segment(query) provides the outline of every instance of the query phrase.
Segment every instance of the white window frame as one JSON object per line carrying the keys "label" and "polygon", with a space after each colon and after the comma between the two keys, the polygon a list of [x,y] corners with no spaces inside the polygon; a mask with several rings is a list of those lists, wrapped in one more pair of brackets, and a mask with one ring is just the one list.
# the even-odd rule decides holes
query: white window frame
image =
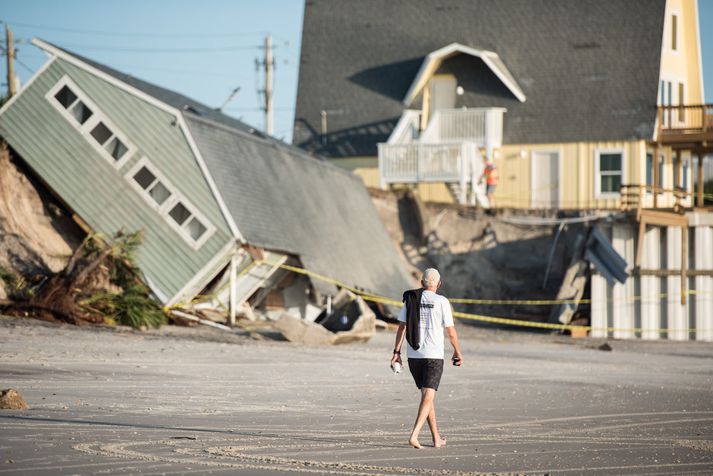
{"label": "white window frame", "polygon": [[[125,175],[125,178],[129,183],[149,205],[163,217],[167,222],[188,244],[192,249],[197,250],[209,239],[216,230],[215,226],[189,201],[178,190],[159,170],[148,158],[144,156],[135,163]],[[168,189],[171,194],[161,206],[152,198],[147,189],[142,188],[140,184],[134,180],[134,175],[144,166]],[[170,210],[180,201],[190,214],[183,225],[179,225],[169,214]],[[207,229],[197,241],[193,239],[187,227],[193,217],[197,218]]]}
{"label": "white window frame", "polygon": [[627,179],[626,169],[627,161],[626,153],[624,148],[597,148],[594,152],[594,185],[595,199],[615,199],[620,197],[620,192],[602,192],[601,187],[600,158],[602,154],[621,154],[621,184],[625,184]]}
{"label": "white window frame", "polygon": [[[68,121],[72,126],[82,134],[85,138],[114,168],[119,169],[135,154],[137,148],[126,136],[78,86],[68,75],[64,75],[46,94],[45,97]],[[65,108],[55,97],[58,92],[66,85],[77,98],[87,106],[92,111],[92,115],[84,124],[80,124],[70,112],[69,108]],[[127,152],[118,160],[113,157],[90,133],[100,121],[111,131],[112,135],[105,143],[110,141],[115,136],[126,146]]]}

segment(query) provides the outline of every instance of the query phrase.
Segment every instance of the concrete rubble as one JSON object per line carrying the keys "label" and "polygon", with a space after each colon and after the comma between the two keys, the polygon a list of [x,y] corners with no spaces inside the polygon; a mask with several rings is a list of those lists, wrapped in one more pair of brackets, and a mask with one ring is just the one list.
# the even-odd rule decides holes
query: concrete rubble
{"label": "concrete rubble", "polygon": [[376,329],[376,316],[362,298],[347,290],[342,289],[334,298],[332,312],[326,312],[315,322],[297,319],[288,315],[284,315],[275,323],[275,327],[279,330],[288,341],[309,345],[334,345],[358,342],[368,342],[373,336]]}
{"label": "concrete rubble", "polygon": [[0,409],[8,409],[25,410],[30,408],[26,401],[18,391],[11,388],[0,391]]}

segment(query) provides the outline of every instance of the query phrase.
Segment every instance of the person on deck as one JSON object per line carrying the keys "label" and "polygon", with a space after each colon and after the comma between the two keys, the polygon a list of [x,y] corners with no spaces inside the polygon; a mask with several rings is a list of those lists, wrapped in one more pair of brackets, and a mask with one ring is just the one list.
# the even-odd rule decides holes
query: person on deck
{"label": "person on deck", "polygon": [[421,281],[422,289],[406,291],[403,296],[404,305],[401,310],[398,319],[400,323],[397,331],[391,364],[392,368],[397,361],[402,366],[401,353],[402,344],[405,336],[407,343],[408,366],[416,385],[421,391],[421,398],[416,419],[408,443],[415,448],[420,449],[419,434],[425,422],[428,422],[435,448],[446,445],[446,439],[441,437],[437,428],[434,400],[438,389],[444,365],[444,328],[454,349],[452,359],[453,365],[460,366],[463,362],[456,333],[451,306],[447,298],[435,293],[441,285],[440,273],[435,269],[430,267],[424,271]]}
{"label": "person on deck", "polygon": [[486,157],[484,170],[479,181],[479,184],[485,177],[486,185],[486,193],[488,200],[489,206],[492,210],[495,208],[494,193],[499,181],[498,171],[492,160],[488,157]]}

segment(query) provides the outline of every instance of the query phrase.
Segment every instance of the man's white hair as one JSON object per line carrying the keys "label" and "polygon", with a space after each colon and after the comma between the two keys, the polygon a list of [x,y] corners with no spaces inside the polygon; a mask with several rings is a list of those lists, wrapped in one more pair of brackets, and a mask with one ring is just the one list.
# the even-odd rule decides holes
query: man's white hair
{"label": "man's white hair", "polygon": [[428,286],[437,286],[440,281],[440,274],[438,270],[434,268],[429,268],[424,271],[421,279],[424,284]]}

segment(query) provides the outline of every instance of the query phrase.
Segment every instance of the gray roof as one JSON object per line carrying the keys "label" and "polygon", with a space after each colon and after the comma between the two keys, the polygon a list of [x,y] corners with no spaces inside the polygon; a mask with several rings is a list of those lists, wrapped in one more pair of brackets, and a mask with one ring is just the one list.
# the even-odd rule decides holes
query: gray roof
{"label": "gray roof", "polygon": [[[401,102],[426,55],[453,42],[497,53],[528,97],[523,104],[508,92],[477,58],[459,57],[444,63],[442,68],[454,71],[466,91],[459,105],[506,107],[503,142],[513,144],[609,140],[648,139],[653,138],[664,16],[665,0],[443,0],[435,1],[393,0],[307,0],[305,7],[299,82],[293,142],[308,150],[332,157],[376,156],[376,144],[386,140],[405,106]],[[327,111],[326,146],[321,135],[321,110]]]}
{"label": "gray roof", "polygon": [[[348,285],[400,299],[402,292],[413,284],[360,179],[351,173],[330,164],[321,158],[311,156],[303,150],[256,131],[250,126],[178,93],[141,80],[71,52],[63,51],[104,72],[181,111],[214,180],[240,232],[249,244],[298,256],[305,267],[311,271],[334,278]],[[336,287],[319,280],[312,280],[315,287],[323,293],[333,294]]]}
{"label": "gray roof", "polygon": [[261,136],[265,135],[253,127],[241,121],[216,110],[206,105],[174,91],[153,84],[137,78],[129,74],[120,71],[68,50],[62,48],[54,44],[47,42],[56,48],[109,75],[157,99],[166,104],[179,110],[192,112],[222,124],[252,133]]}
{"label": "gray roof", "polygon": [[[303,152],[185,112],[186,121],[222,196],[240,231],[251,245],[298,255],[305,267],[314,272],[334,278],[347,284],[400,299],[402,292],[412,284],[401,263],[400,258],[383,225],[360,179],[349,172],[307,155]],[[324,281],[312,280],[316,288],[331,295],[335,288]]]}

